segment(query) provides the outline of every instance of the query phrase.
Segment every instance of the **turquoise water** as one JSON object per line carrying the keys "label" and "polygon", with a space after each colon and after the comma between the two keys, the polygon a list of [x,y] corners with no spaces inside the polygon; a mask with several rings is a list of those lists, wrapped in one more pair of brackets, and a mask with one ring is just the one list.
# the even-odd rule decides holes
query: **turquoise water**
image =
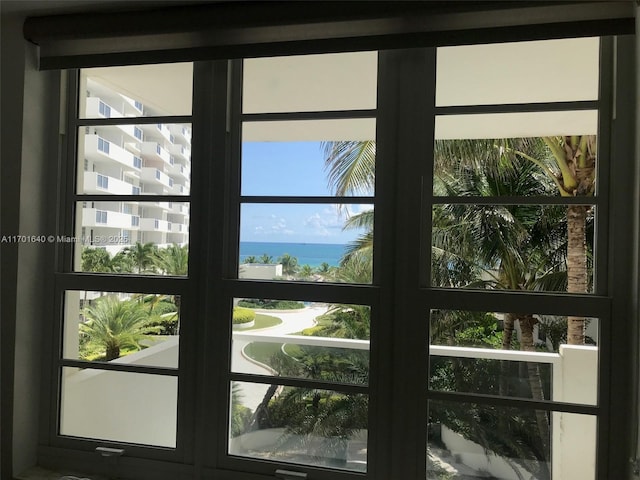
{"label": "turquoise water", "polygon": [[332,266],[338,266],[340,259],[344,253],[346,245],[340,244],[296,243],[251,242],[250,242],[240,242],[240,263],[243,263],[246,256],[255,256],[259,259],[264,253],[272,257],[274,262],[281,256],[286,253],[298,259],[298,264],[303,265],[307,264],[313,267],[317,267],[325,262]]}

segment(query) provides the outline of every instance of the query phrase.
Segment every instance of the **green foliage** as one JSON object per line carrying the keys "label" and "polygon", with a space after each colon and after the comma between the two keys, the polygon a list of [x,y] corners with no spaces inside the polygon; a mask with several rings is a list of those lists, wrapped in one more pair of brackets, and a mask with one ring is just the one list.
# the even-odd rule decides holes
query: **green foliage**
{"label": "green foliage", "polygon": [[116,296],[108,295],[97,299],[82,311],[88,320],[80,324],[79,329],[83,344],[88,352],[95,352],[96,348],[104,352],[104,359],[108,361],[118,358],[121,354],[121,350],[127,348],[138,350],[142,348],[140,343],[155,329],[148,324],[148,314],[141,302],[134,300],[119,300]]}
{"label": "green foliage", "polygon": [[298,270],[299,266],[298,265],[298,261],[297,257],[294,257],[287,253],[285,253],[277,259],[277,263],[282,264],[283,270],[283,274],[287,275],[291,275],[295,274]]}
{"label": "green foliage", "polygon": [[296,301],[282,300],[251,299],[243,299],[238,302],[238,306],[248,308],[266,309],[281,310],[287,310],[300,309],[304,308],[304,304]]}
{"label": "green foliage", "polygon": [[187,275],[188,269],[188,246],[186,245],[181,246],[177,244],[170,245],[171,246],[158,250],[155,255],[154,261],[155,265],[163,274],[168,275],[183,276]]}
{"label": "green foliage", "polygon": [[[317,327],[312,334],[314,336],[321,336],[337,338],[364,339],[368,339],[370,335],[370,307],[361,305],[333,305],[326,314],[321,316],[316,319]],[[308,332],[311,329],[304,329]]]}
{"label": "green foliage", "polygon": [[257,263],[268,264],[272,264],[273,262],[273,257],[265,253],[261,256],[258,258],[259,262]]}
{"label": "green foliage", "polygon": [[241,307],[234,307],[233,312],[233,318],[232,323],[235,325],[248,323],[254,321],[256,315],[254,311],[250,309]]}

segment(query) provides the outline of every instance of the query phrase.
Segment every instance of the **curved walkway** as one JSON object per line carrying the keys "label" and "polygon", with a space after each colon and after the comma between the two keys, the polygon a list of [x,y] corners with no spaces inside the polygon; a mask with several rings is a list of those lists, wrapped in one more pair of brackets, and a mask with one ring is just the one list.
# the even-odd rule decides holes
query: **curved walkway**
{"label": "curved walkway", "polygon": [[[283,322],[275,326],[251,331],[252,334],[258,335],[262,334],[269,335],[283,335],[295,333],[315,325],[315,318],[325,313],[329,307],[325,304],[315,304],[303,309],[291,311],[256,310],[257,313],[279,317]],[[271,375],[270,371],[251,360],[247,359],[243,353],[244,348],[249,342],[235,339],[232,343],[232,372],[262,375]],[[260,404],[269,385],[249,383],[242,383],[241,388],[241,401],[243,405],[253,410]]]}

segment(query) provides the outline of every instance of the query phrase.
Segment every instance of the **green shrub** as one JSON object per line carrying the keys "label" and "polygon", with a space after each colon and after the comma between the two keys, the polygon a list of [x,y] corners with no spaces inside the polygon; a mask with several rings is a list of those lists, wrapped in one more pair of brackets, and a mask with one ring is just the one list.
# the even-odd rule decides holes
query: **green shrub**
{"label": "green shrub", "polygon": [[286,300],[273,300],[251,299],[244,299],[238,302],[238,306],[248,308],[253,308],[268,309],[281,310],[300,309],[304,308],[304,304],[301,302]]}
{"label": "green shrub", "polygon": [[255,312],[247,308],[238,307],[234,307],[233,312],[233,324],[243,324],[251,322],[255,320]]}

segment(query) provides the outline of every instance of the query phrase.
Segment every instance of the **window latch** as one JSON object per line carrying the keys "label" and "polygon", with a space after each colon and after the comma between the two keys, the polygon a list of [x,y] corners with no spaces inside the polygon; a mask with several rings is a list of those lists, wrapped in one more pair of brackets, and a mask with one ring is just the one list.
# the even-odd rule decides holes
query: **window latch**
{"label": "window latch", "polygon": [[102,457],[118,457],[123,455],[125,451],[124,449],[120,449],[105,447],[96,447],[95,452],[100,453]]}
{"label": "window latch", "polygon": [[279,469],[275,471],[275,476],[284,480],[301,480],[307,478],[307,474],[305,473],[293,471]]}

